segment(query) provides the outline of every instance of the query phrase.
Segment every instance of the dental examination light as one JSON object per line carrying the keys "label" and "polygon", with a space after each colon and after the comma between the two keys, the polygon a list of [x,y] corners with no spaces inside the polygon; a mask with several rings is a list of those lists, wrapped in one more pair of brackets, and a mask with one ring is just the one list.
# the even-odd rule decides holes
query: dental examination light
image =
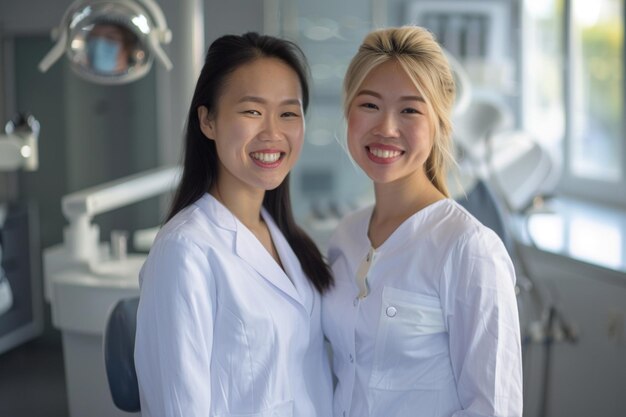
{"label": "dental examination light", "polygon": [[0,134],[0,172],[22,169],[29,171],[37,170],[38,166],[38,137],[40,129],[40,123],[31,115],[18,115],[15,119],[8,122],[5,127],[5,134]]}
{"label": "dental examination light", "polygon": [[76,0],[66,11],[59,26],[53,29],[51,34],[56,43],[39,64],[39,71],[45,72],[65,53],[74,72],[81,77],[89,81],[107,85],[128,83],[139,79],[149,71],[155,58],[169,71],[172,67],[172,63],[160,45],[169,43],[172,36],[160,7],[152,0]]}

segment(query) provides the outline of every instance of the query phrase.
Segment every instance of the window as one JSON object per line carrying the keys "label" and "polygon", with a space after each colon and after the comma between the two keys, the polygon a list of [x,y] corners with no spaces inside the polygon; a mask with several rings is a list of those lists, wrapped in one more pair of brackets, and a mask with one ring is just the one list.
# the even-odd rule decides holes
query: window
{"label": "window", "polygon": [[623,174],[621,144],[623,136],[622,122],[623,108],[623,98],[622,75],[624,70],[622,58],[623,40],[623,23],[622,0],[600,0],[592,2],[577,0],[572,2],[572,10],[570,24],[571,55],[569,61],[572,68],[572,77],[570,81],[572,110],[571,119],[570,145],[568,159],[573,175],[614,182],[619,180]]}
{"label": "window", "polygon": [[[557,2],[549,0],[537,0],[528,2],[527,15],[527,23],[524,27],[525,40],[524,45],[524,67],[525,83],[528,87],[524,95],[524,103],[523,112],[525,129],[555,153],[562,143],[565,132],[565,122],[563,68],[563,55],[564,51],[561,27],[563,27],[562,16],[559,12]],[[532,70],[541,67],[541,71]]]}
{"label": "window", "polygon": [[512,6],[500,0],[475,0],[471,1],[445,0],[431,1],[415,0],[408,3],[405,23],[416,24],[428,28],[447,51],[462,64],[472,84],[472,91],[480,96],[488,96],[499,101],[506,101],[511,111],[517,111],[517,99],[516,70],[514,64],[516,57],[511,47],[513,37],[510,28],[512,20]]}
{"label": "window", "polygon": [[559,191],[566,194],[613,204],[626,204],[626,148],[623,144],[625,112],[624,107],[624,0],[600,0],[592,2],[584,0],[532,0],[525,2],[524,17],[524,47],[523,64],[525,68],[524,113],[523,126],[549,148],[558,153],[563,162],[563,175]]}

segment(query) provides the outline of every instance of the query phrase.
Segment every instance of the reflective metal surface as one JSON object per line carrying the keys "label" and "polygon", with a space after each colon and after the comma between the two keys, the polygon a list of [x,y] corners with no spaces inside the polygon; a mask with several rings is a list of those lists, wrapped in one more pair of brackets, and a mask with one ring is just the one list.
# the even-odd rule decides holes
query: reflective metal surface
{"label": "reflective metal surface", "polygon": [[149,36],[151,29],[148,17],[130,3],[97,3],[92,5],[86,5],[74,11],[70,18],[66,54],[70,60],[72,69],[80,76],[91,81],[115,84],[130,82],[144,75],[150,68],[154,58],[151,52]]}
{"label": "reflective metal surface", "polygon": [[81,77],[89,81],[101,84],[121,84],[131,82],[145,75],[150,69],[155,58],[169,71],[172,67],[172,63],[160,45],[171,42],[171,34],[162,11],[154,0],[76,0],[66,11],[59,26],[52,31],[52,38],[57,42],[39,64],[40,71],[45,72],[64,54],[68,57],[73,71]]}

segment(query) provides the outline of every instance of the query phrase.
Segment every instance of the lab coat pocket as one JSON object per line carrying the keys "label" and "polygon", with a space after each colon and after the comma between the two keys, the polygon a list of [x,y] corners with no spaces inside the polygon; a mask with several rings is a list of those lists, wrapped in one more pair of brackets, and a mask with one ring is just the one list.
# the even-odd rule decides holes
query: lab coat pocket
{"label": "lab coat pocket", "polygon": [[264,411],[256,413],[234,414],[230,413],[226,414],[221,414],[216,417],[293,417],[293,401],[287,401],[278,404]]}
{"label": "lab coat pocket", "polygon": [[372,372],[369,383],[371,388],[390,390],[436,389],[449,382],[453,376],[450,364],[448,340],[443,314],[438,297],[413,292],[385,286],[383,290]]}

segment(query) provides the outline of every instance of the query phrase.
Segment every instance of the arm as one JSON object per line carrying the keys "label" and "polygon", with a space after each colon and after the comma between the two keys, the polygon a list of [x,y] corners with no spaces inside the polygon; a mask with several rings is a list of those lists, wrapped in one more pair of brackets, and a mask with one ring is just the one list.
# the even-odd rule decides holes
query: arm
{"label": "arm", "polygon": [[142,284],[138,311],[135,353],[135,361],[140,390],[142,416],[192,417],[209,415],[211,402],[211,389],[210,366],[212,350],[215,287],[206,256],[198,247],[182,238],[167,238],[156,243],[142,271]]}
{"label": "arm", "polygon": [[514,288],[515,278],[512,263],[501,241],[490,231],[483,231],[468,237],[451,253],[447,293],[447,317],[452,365],[456,377],[458,394],[463,409],[452,417],[504,416],[511,417],[522,417],[522,369],[519,319]]}

